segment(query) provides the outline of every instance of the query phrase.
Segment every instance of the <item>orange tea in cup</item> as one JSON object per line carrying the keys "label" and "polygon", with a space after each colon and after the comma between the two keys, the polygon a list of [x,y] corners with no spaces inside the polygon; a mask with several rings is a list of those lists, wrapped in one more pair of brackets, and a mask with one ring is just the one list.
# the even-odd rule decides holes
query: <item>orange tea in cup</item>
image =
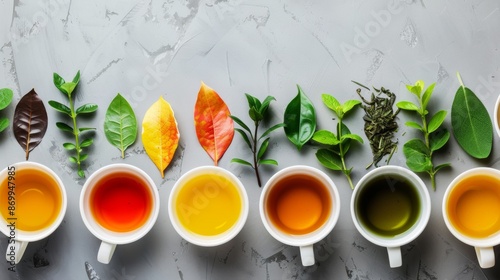
{"label": "orange tea in cup", "polygon": [[145,181],[134,174],[116,172],[107,175],[97,181],[90,194],[90,206],[92,214],[98,224],[107,229],[114,232],[129,232],[137,229],[147,222],[152,211],[153,205],[153,194]]}
{"label": "orange tea in cup", "polygon": [[445,206],[448,217],[451,223],[461,234],[474,238],[486,238],[500,231],[500,180],[492,175],[484,174],[476,174],[465,178],[456,183],[451,191]]}
{"label": "orange tea in cup", "polygon": [[332,205],[331,197],[328,188],[318,179],[312,176],[305,174],[299,174],[297,175],[290,175],[275,182],[267,197],[265,204],[266,211],[272,224],[281,231],[287,234],[297,235],[310,233],[321,227],[329,218]]}
{"label": "orange tea in cup", "polygon": [[[7,220],[10,216],[7,205],[9,205],[9,190],[13,191],[14,195],[10,196],[15,199],[14,203],[15,209],[12,213],[15,213],[16,219],[16,228],[25,231],[40,231],[52,225],[58,217],[61,210],[63,200],[61,191],[55,178],[40,169],[30,168],[18,168],[15,173],[12,180],[8,181],[7,175],[0,184],[0,205],[6,205],[0,209],[3,219]],[[15,186],[15,188],[9,189],[9,181],[11,186]]]}

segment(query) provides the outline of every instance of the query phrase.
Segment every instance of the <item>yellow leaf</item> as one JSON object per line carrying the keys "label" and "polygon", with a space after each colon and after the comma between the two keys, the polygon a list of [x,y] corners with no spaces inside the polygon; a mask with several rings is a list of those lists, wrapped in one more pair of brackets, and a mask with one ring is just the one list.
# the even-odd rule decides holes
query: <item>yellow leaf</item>
{"label": "yellow leaf", "polygon": [[157,102],[156,102],[146,111],[142,125],[142,141],[146,152],[151,159],[160,171],[162,178],[164,177],[164,172],[171,161],[178,146],[179,138],[179,132],[172,108],[169,103],[161,97]]}

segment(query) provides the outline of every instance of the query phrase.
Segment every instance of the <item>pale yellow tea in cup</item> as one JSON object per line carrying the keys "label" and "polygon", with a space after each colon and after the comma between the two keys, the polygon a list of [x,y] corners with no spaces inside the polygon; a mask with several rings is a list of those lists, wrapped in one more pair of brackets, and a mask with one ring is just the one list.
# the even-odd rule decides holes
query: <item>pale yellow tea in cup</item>
{"label": "pale yellow tea in cup", "polygon": [[466,236],[474,238],[486,238],[500,231],[500,179],[487,174],[477,174],[465,178],[458,182],[455,187],[451,190],[446,206],[446,210],[450,221],[457,231]]}
{"label": "pale yellow tea in cup", "polygon": [[[12,218],[11,214],[15,214],[16,220],[16,228],[25,231],[40,231],[52,225],[57,218],[61,210],[63,200],[61,191],[56,180],[51,176],[42,170],[26,168],[21,168],[12,173],[10,181],[8,176],[0,182],[0,205],[6,205],[0,208],[1,214],[4,220]],[[13,211],[10,211],[7,205],[14,206]]]}
{"label": "pale yellow tea in cup", "polygon": [[242,212],[243,207],[242,202],[242,196],[239,190],[233,181],[220,174],[212,173],[210,174],[199,174],[189,179],[180,187],[178,192],[174,198],[175,204],[175,211],[181,225],[187,230],[198,235],[209,236],[213,236],[221,234],[233,227],[237,222]]}

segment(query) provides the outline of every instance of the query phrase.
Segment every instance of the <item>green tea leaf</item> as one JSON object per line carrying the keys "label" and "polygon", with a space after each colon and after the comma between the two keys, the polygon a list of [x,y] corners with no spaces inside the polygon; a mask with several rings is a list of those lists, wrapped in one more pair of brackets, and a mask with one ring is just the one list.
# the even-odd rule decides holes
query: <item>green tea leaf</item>
{"label": "green tea leaf", "polygon": [[261,102],[255,97],[247,93],[245,93],[245,95],[247,99],[249,106],[249,108],[255,108],[256,110],[260,110],[261,106]]}
{"label": "green tea leaf", "polygon": [[76,146],[72,143],[63,143],[63,147],[67,150],[72,150],[76,149]]}
{"label": "green tea leaf", "polygon": [[53,73],[53,82],[56,87],[57,88],[62,92],[66,94],[68,94],[68,93],[64,88],[63,90],[62,85],[66,83],[64,79],[59,75],[57,73]]}
{"label": "green tea leaf", "polygon": [[259,109],[259,113],[262,115],[264,115],[266,113],[271,102],[271,101],[276,100],[275,98],[271,96],[267,96],[262,103]]}
{"label": "green tea leaf", "polygon": [[438,150],[444,146],[448,141],[450,137],[450,134],[448,130],[443,128],[444,129],[435,132],[430,135],[429,138],[430,150],[433,152]]}
{"label": "green tea leaf", "polygon": [[88,147],[92,145],[93,144],[93,140],[92,138],[88,138],[88,139],[83,140],[80,145],[81,148]]}
{"label": "green tea leaf", "polygon": [[0,119],[0,132],[1,132],[6,129],[9,125],[9,120],[7,118],[3,117],[1,118]]}
{"label": "green tea leaf", "polygon": [[233,158],[231,161],[231,162],[236,163],[242,164],[245,165],[252,167],[254,166],[249,162],[239,158]]}
{"label": "green tea leaf", "polygon": [[237,117],[232,115],[230,117],[239,125],[244,129],[250,133],[251,136],[252,134],[252,133],[249,127],[241,120]]}
{"label": "green tea leaf", "polygon": [[257,159],[261,159],[262,157],[265,153],[266,152],[269,145],[270,138],[266,138],[262,143],[257,154]]}
{"label": "green tea leaf", "polygon": [[335,135],[335,134],[327,130],[320,130],[315,132],[312,138],[315,141],[321,144],[328,145],[338,145],[340,142]]}
{"label": "green tea leaf", "polygon": [[423,108],[427,108],[428,103],[431,97],[434,90],[435,84],[436,83],[433,83],[427,88],[422,97],[422,104]]}
{"label": "green tea leaf", "polygon": [[396,106],[401,109],[411,111],[418,111],[419,109],[416,105],[411,102],[407,101],[401,101],[397,103]]}
{"label": "green tea leaf", "polygon": [[277,124],[271,127],[264,132],[259,138],[259,140],[267,136],[273,131],[281,127],[284,127],[285,125],[284,123],[281,123]]}
{"label": "green tea leaf", "polygon": [[253,107],[249,109],[249,115],[251,119],[255,122],[259,122],[263,119],[263,115],[254,107]]}
{"label": "green tea leaf", "polygon": [[136,141],[137,135],[137,120],[134,111],[126,99],[122,95],[118,94],[111,102],[106,112],[104,126],[105,135],[109,143],[118,148],[121,152],[122,158],[124,158],[124,153],[126,149]]}
{"label": "green tea leaf", "polygon": [[421,131],[423,131],[423,129],[420,124],[417,123],[412,121],[409,121],[405,123],[406,126],[417,129]]}
{"label": "green tea leaf", "polygon": [[72,133],[74,132],[72,127],[66,124],[61,122],[57,122],[56,125],[56,127],[63,131]]}
{"label": "green tea leaf", "polygon": [[73,79],[72,82],[76,84],[78,84],[80,79],[80,72],[79,70]]}
{"label": "green tea leaf", "polygon": [[235,127],[235,131],[237,131],[242,137],[246,143],[249,148],[252,149],[252,145],[248,136],[242,129],[236,128]]}
{"label": "green tea leaf", "polygon": [[344,134],[343,136],[342,134],[341,141],[343,142],[348,139],[353,140],[355,140],[359,142],[360,143],[364,143],[362,138],[358,135],[354,134]]}
{"label": "green tea leaf", "polygon": [[52,108],[59,112],[67,114],[69,116],[71,116],[71,111],[69,107],[63,104],[53,100],[48,101],[48,103]]}
{"label": "green tea leaf", "polygon": [[468,88],[462,85],[457,91],[452,104],[451,113],[451,118],[453,133],[455,138],[464,151],[468,153],[471,156],[480,159],[489,157],[492,148],[493,140],[493,128],[490,117],[487,110],[479,98]]}
{"label": "green tea leaf", "polygon": [[299,150],[311,139],[316,128],[316,118],[315,109],[312,103],[302,90],[300,86],[297,84],[298,93],[286,107],[284,115],[284,130],[287,137],[297,148]]}
{"label": "green tea leaf", "polygon": [[277,166],[278,164],[279,163],[275,160],[271,159],[262,159],[264,160],[260,160],[259,163],[260,164],[269,165],[273,165]]}
{"label": "green tea leaf", "polygon": [[320,149],[316,152],[316,156],[319,162],[324,166],[329,169],[339,171],[343,170],[342,164],[341,160],[339,156],[333,152],[327,149]]}
{"label": "green tea leaf", "polygon": [[13,97],[13,91],[10,89],[6,88],[2,88],[1,90],[0,88],[0,110],[2,110],[6,108],[12,101]]}
{"label": "green tea leaf", "polygon": [[428,133],[432,133],[433,132],[439,128],[443,122],[447,114],[447,111],[443,110],[439,111],[431,118],[431,119],[428,124]]}
{"label": "green tea leaf", "polygon": [[423,142],[419,139],[413,139],[404,144],[403,149],[404,154],[407,160],[406,163],[411,170],[415,172],[421,172],[428,171],[432,169],[432,163],[427,148]]}
{"label": "green tea leaf", "polygon": [[354,108],[356,106],[361,104],[361,101],[357,100],[347,100],[342,106],[342,111],[344,114],[348,112]]}
{"label": "green tea leaf", "polygon": [[342,108],[342,107],[338,100],[334,97],[328,94],[322,94],[322,100],[325,105],[330,109],[334,111],[337,115],[343,115]]}
{"label": "green tea leaf", "polygon": [[86,113],[90,113],[94,112],[98,109],[98,105],[97,104],[93,104],[89,103],[90,104],[85,104],[76,109],[76,111],[75,111],[77,115],[79,114]]}

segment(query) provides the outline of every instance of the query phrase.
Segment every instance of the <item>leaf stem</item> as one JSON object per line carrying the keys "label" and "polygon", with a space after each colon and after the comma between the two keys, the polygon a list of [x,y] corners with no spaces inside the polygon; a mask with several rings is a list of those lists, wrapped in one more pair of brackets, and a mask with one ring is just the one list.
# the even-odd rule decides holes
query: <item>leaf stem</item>
{"label": "leaf stem", "polygon": [[259,121],[255,121],[255,131],[253,137],[252,135],[253,145],[252,150],[253,156],[254,168],[258,184],[259,187],[261,187],[261,181],[258,166],[257,152],[258,150],[257,148],[258,140],[257,136],[259,124],[260,123]]}
{"label": "leaf stem", "polygon": [[465,86],[461,77],[460,73],[457,71],[457,77],[459,81],[459,83],[460,83],[462,87],[466,87]]}
{"label": "leaf stem", "polygon": [[342,167],[342,171],[347,178],[348,181],[351,189],[355,189],[351,179],[349,170],[347,169],[345,159],[345,153],[343,148],[342,133],[342,117],[339,116],[339,121],[337,127],[337,138],[339,141],[339,155],[341,159]]}
{"label": "leaf stem", "polygon": [[78,169],[78,174],[81,178],[80,172],[82,171],[81,166],[80,156],[81,150],[79,138],[79,131],[77,125],[76,117],[77,117],[74,107],[74,103],[72,95],[72,92],[69,92],[68,95],[71,114],[71,116],[73,124],[73,134],[75,138],[76,159],[76,161]]}

